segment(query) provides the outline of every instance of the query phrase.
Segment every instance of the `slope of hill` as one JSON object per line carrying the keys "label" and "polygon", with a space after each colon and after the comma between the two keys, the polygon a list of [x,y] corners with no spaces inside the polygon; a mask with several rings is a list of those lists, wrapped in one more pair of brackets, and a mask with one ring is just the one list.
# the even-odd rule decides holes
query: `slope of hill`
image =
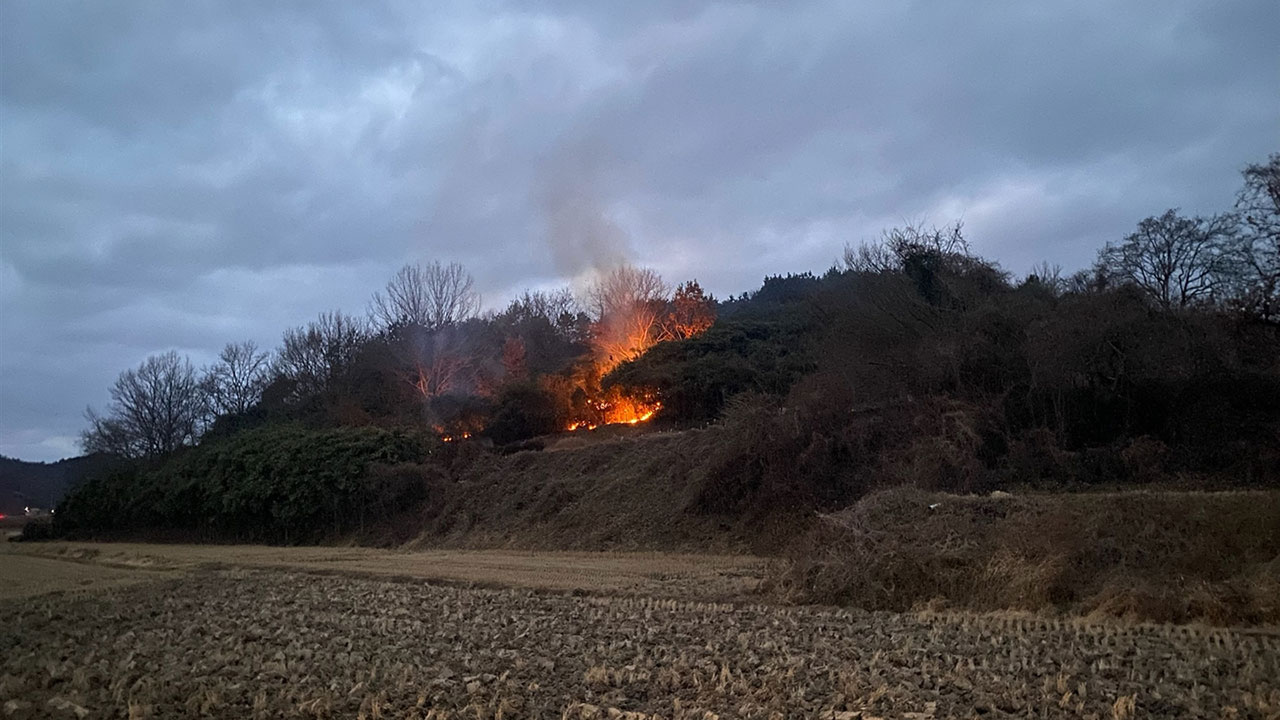
{"label": "slope of hill", "polygon": [[794,601],[851,605],[878,610],[904,610],[920,607],[978,610],[1048,611],[1162,622],[1224,624],[1275,624],[1280,621],[1280,492],[1274,489],[1215,492],[1150,489],[1098,492],[959,495],[898,488],[874,493],[842,511],[826,515],[791,546],[769,582],[779,595]]}
{"label": "slope of hill", "polygon": [[94,457],[86,456],[66,459],[52,463],[29,462],[7,457],[0,456],[0,513],[7,515],[21,514],[26,506],[31,506],[49,509],[55,507],[73,484],[99,462]]}
{"label": "slope of hill", "polygon": [[544,451],[483,455],[469,460],[431,503],[417,545],[455,547],[509,547],[530,549],[742,551],[750,545],[734,523],[690,512],[705,481],[711,456],[723,432],[719,427],[679,432],[630,432],[612,436],[570,436],[554,439]]}

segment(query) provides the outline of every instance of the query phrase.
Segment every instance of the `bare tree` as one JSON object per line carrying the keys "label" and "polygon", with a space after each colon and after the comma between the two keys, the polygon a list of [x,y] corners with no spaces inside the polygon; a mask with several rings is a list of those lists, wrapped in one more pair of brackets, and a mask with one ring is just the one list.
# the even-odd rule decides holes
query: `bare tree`
{"label": "bare tree", "polygon": [[1119,244],[1108,244],[1099,254],[1098,269],[1110,282],[1136,286],[1164,309],[1181,308],[1214,301],[1230,277],[1231,265],[1228,242],[1231,236],[1230,219],[1222,216],[1210,218],[1185,218],[1172,209],[1157,217],[1149,217],[1139,223],[1138,229]]}
{"label": "bare tree", "polygon": [[1246,183],[1237,197],[1236,208],[1241,215],[1241,220],[1259,236],[1269,239],[1273,242],[1280,242],[1280,153],[1270,155],[1268,163],[1250,164],[1242,173]]}
{"label": "bare tree", "polygon": [[351,365],[359,351],[369,337],[366,321],[335,311],[323,314],[305,327],[291,328],[284,333],[282,345],[275,358],[274,371],[295,382],[295,392],[300,396],[312,395],[326,389],[339,374]]}
{"label": "bare tree", "polygon": [[585,295],[584,304],[593,318],[592,339],[602,369],[606,371],[621,362],[635,358],[661,339],[661,321],[665,314],[669,289],[658,273],[652,270],[622,265],[605,274],[589,287]]}
{"label": "bare tree", "polygon": [[145,450],[137,435],[133,433],[122,418],[102,416],[90,406],[85,409],[85,417],[89,424],[88,428],[82,431],[80,440],[82,449],[87,455],[102,454],[128,458],[137,458],[145,456]]}
{"label": "bare tree", "polygon": [[1280,320],[1280,154],[1272,154],[1267,163],[1249,165],[1243,172],[1245,183],[1237,198],[1236,207],[1240,230],[1233,250],[1239,272],[1232,304],[1243,311],[1265,320]]}
{"label": "bare tree", "polygon": [[239,343],[228,343],[221,352],[218,361],[205,370],[202,384],[212,411],[221,415],[233,415],[245,413],[257,403],[269,380],[270,362],[269,355],[261,350],[251,340]]}
{"label": "bare tree", "polygon": [[503,314],[515,323],[532,318],[543,318],[554,326],[566,315],[573,316],[578,308],[570,288],[562,288],[551,291],[526,291],[519,297],[511,301]]}
{"label": "bare tree", "polygon": [[862,242],[856,247],[847,243],[839,263],[840,268],[847,271],[875,273],[894,271],[898,269],[898,262],[884,242]]}
{"label": "bare tree", "polygon": [[1061,265],[1051,263],[1043,261],[1032,267],[1026,279],[1026,283],[1034,283],[1049,290],[1056,295],[1064,291],[1068,285],[1069,280],[1063,277]]}
{"label": "bare tree", "polygon": [[110,390],[112,401],[105,417],[90,409],[85,412],[91,426],[82,433],[81,442],[86,453],[100,452],[135,458],[161,456],[196,441],[207,415],[205,397],[195,371],[188,359],[172,351],[149,357],[138,368],[123,371]]}
{"label": "bare tree", "polygon": [[970,251],[967,241],[963,235],[963,225],[960,220],[944,228],[930,227],[915,223],[884,231],[879,241],[874,243],[863,243],[856,247],[846,245],[839,264],[843,270],[858,272],[894,272],[903,270],[908,260],[913,257],[928,254],[944,259],[969,257]]}
{"label": "bare tree", "polygon": [[432,330],[454,324],[476,316],[480,307],[480,295],[475,291],[473,277],[458,263],[444,265],[436,261],[425,265],[407,263],[389,281],[384,291],[376,292],[370,302],[370,315],[376,324],[383,329],[416,325]]}
{"label": "bare tree", "polygon": [[587,290],[582,304],[591,315],[593,320],[599,321],[609,315],[629,311],[632,307],[655,301],[665,301],[669,292],[669,288],[656,271],[646,268],[639,268],[629,265],[620,265],[599,277]]}

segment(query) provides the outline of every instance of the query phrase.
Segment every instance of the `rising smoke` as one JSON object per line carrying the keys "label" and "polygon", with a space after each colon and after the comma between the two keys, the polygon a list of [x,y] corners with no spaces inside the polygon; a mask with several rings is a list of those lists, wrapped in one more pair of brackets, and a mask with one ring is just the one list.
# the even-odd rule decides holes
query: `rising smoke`
{"label": "rising smoke", "polygon": [[545,219],[545,238],[557,270],[579,287],[589,283],[616,267],[627,264],[631,250],[630,236],[610,214],[600,192],[602,181],[600,154],[584,143],[561,148],[542,169],[538,195]]}

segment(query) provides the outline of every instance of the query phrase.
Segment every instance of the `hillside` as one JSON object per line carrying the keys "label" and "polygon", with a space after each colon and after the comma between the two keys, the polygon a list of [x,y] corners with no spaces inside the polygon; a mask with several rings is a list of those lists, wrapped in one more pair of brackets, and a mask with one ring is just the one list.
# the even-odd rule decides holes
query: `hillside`
{"label": "hillside", "polygon": [[55,507],[71,487],[89,471],[100,464],[101,460],[86,456],[66,459],[52,463],[31,462],[0,456],[0,514],[11,515],[21,514],[26,506],[31,506],[49,509]]}
{"label": "hillside", "polygon": [[[892,452],[859,457],[835,448],[836,437],[855,438],[859,426],[836,431],[809,413],[757,403],[736,403],[723,424],[683,430],[624,426],[544,437],[519,446],[497,447],[479,440],[443,443],[418,435],[364,429],[317,432],[294,427],[248,432],[203,446],[152,470],[120,470],[91,482],[66,502],[54,521],[67,538],[311,542],[384,545],[409,549],[468,549],[752,553],[775,558],[766,588],[773,599],[898,610],[926,607],[1023,610],[1218,624],[1277,623],[1280,491],[1265,489],[1212,492],[1214,476],[1169,475],[1150,481],[1151,450],[1147,442],[1077,454],[1055,449],[1053,469],[1085,462],[1114,466],[1116,481],[1064,484],[1051,473],[1039,475],[1024,449],[940,493],[925,492],[897,478],[903,460]],[[934,439],[932,457],[918,446],[915,471],[942,481],[947,459],[969,466],[977,461]],[[904,417],[917,418],[925,408],[903,407]],[[882,416],[877,433],[893,423]]]}
{"label": "hillside", "polygon": [[1275,490],[1195,492],[1144,489],[1119,492],[995,494],[991,496],[961,496],[900,488],[874,493],[843,511],[824,516],[790,547],[770,583],[775,593],[792,601],[850,605],[871,609],[899,611],[922,607],[979,610],[1063,611],[1076,614],[1162,622],[1203,622],[1211,624],[1276,624],[1280,619],[1280,493]]}
{"label": "hillside", "polygon": [[[892,230],[877,244],[848,249],[841,265],[826,273],[766,277],[758,291],[718,302],[691,280],[670,294],[654,271],[620,266],[578,301],[566,294],[522,297],[501,313],[438,325],[392,318],[373,326],[336,314],[286,334],[274,373],[196,438],[190,425],[132,439],[105,418],[92,430],[133,460],[80,486],[42,531],[55,536],[285,543],[355,543],[452,548],[748,552],[794,559],[777,585],[787,597],[901,608],[940,599],[962,606],[1130,613],[1128,601],[1105,601],[1115,580],[1134,570],[1159,597],[1176,598],[1195,582],[1208,588],[1204,607],[1133,609],[1140,618],[1276,619],[1274,608],[1250,599],[1271,588],[1277,547],[1263,539],[1240,572],[1227,577],[1176,545],[1191,542],[1204,557],[1243,558],[1229,520],[1238,515],[1263,524],[1268,503],[1235,504],[1204,492],[1227,489],[1272,492],[1280,485],[1280,322],[1244,297],[1180,303],[1124,274],[1125,252],[1145,257],[1140,234],[1103,249],[1097,267],[1067,279],[1047,270],[1019,280],[971,251],[958,226]],[[984,540],[956,535],[974,554],[951,558],[948,545],[920,541],[907,555],[891,543],[874,550],[865,573],[858,555],[866,538],[812,534],[817,517],[834,516],[894,488],[969,498],[1001,493],[1053,497],[1046,505],[1010,503],[1012,522]],[[190,363],[169,352],[122,374],[118,385],[213,387],[221,374],[197,383]],[[939,576],[919,569],[959,562],[970,579],[1001,570],[1009,582],[954,588],[900,582],[899,572]],[[1044,539],[1023,527],[1088,527],[1102,523],[1091,537],[1066,536],[1024,556],[1020,538]],[[1117,537],[1095,548],[1090,540],[1133,518],[1178,533]],[[221,362],[225,376],[245,357],[266,361],[253,347],[230,347]],[[1223,259],[1223,283],[1241,290],[1257,279]],[[1222,522],[1187,523],[1200,501],[1219,503]],[[1081,562],[1097,571],[1077,583],[1053,579]],[[1173,490],[1196,493],[1160,503],[1130,493]],[[851,594],[850,588],[899,588],[890,599]],[[1199,222],[1168,217],[1143,221],[1173,230]],[[880,534],[892,538],[933,526],[924,522]],[[1122,492],[1119,516],[1099,492]],[[983,564],[993,555],[1018,560],[994,570]],[[1148,571],[1171,563],[1186,570],[1178,576]],[[1141,567],[1123,554],[1132,550],[1156,561]]]}
{"label": "hillside", "polygon": [[553,442],[545,450],[480,456],[461,469],[428,509],[418,546],[509,547],[541,549],[733,551],[749,546],[736,523],[731,524],[691,512],[709,469],[707,460],[722,437],[721,428],[677,432],[631,433],[613,437],[565,436]]}

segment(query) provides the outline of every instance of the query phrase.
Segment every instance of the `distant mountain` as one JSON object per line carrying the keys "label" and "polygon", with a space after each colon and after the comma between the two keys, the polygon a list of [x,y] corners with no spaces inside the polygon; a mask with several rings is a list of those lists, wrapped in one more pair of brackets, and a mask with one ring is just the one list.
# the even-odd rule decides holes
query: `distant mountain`
{"label": "distant mountain", "polygon": [[7,457],[0,456],[0,513],[7,515],[21,514],[26,506],[33,506],[47,509],[55,507],[70,487],[92,469],[103,464],[103,458],[96,456],[84,456],[66,459],[52,463],[29,462]]}

